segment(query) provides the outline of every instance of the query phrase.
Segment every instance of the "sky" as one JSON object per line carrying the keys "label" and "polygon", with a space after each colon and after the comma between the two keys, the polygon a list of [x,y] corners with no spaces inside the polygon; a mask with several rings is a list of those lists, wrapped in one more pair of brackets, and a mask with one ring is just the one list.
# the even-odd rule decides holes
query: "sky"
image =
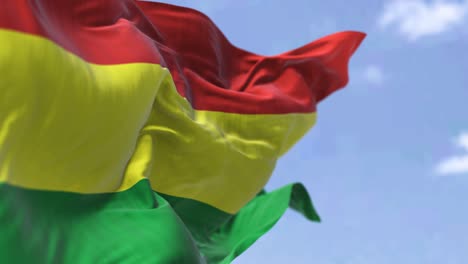
{"label": "sky", "polygon": [[206,13],[236,46],[261,54],[272,55],[296,48],[323,36],[343,30],[356,30],[366,32],[367,37],[350,62],[350,81],[347,86],[329,97],[318,106],[318,123],[293,149],[280,160],[266,190],[272,190],[292,182],[302,182],[306,187],[322,219],[321,223],[309,222],[290,209],[276,226],[236,260],[235,264],[284,263],[354,264],[468,264],[468,212],[466,204],[468,197],[468,89],[468,0],[355,0],[351,1],[335,0],[271,0],[267,1],[207,0],[193,1],[169,0],[164,2],[191,7]]}

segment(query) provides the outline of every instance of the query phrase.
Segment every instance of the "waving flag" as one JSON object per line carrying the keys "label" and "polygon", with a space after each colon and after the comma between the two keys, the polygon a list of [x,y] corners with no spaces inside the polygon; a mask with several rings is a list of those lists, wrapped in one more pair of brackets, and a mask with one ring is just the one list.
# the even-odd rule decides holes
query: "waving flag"
{"label": "waving flag", "polygon": [[0,189],[0,259],[7,259],[11,263],[229,263],[272,227],[289,206],[313,220],[320,220],[302,184],[292,184],[270,193],[262,191],[280,157],[315,124],[316,104],[348,82],[347,67],[349,59],[364,37],[363,32],[341,32],[323,38],[299,48],[276,56],[262,56],[234,47],[206,16],[194,10],[165,4],[127,0],[33,0],[4,0],[0,9]]}

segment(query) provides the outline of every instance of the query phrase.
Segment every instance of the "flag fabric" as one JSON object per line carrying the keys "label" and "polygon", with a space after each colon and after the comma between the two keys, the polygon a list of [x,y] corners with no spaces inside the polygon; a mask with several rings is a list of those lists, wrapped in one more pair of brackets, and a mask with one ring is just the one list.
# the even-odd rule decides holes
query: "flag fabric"
{"label": "flag fabric", "polygon": [[297,49],[274,56],[262,56],[234,47],[208,17],[195,10],[159,3],[128,0],[3,0],[0,9],[0,198],[0,259],[13,263],[229,263],[251,245],[277,222],[287,208],[293,208],[312,221],[320,220],[304,187],[298,182],[271,192],[263,191],[278,158],[290,149],[316,122],[316,104],[348,82],[348,61],[364,37],[364,33],[349,31],[332,34]]}

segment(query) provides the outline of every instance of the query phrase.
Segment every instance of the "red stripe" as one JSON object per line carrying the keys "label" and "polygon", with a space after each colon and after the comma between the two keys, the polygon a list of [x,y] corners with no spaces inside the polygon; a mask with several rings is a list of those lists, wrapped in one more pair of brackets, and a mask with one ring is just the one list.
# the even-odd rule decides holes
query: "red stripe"
{"label": "red stripe", "polygon": [[5,0],[0,9],[0,27],[7,28],[46,37],[71,52],[90,62],[98,64],[115,64],[137,62],[157,63],[169,68],[180,93],[189,99],[195,109],[250,114],[306,113],[315,111],[316,103],[346,84],[348,80],[347,67],[349,59],[364,37],[364,33],[354,32],[342,32],[318,40],[300,48],[277,56],[260,56],[234,47],[214,24],[204,15],[194,10],[165,4],[127,0]]}
{"label": "red stripe", "polygon": [[0,10],[0,27],[12,29],[45,37],[53,41],[64,48],[90,62],[98,64],[113,64],[138,62],[161,63],[162,58],[159,48],[154,46],[161,39],[155,29],[132,0],[28,0],[7,0],[2,2]]}

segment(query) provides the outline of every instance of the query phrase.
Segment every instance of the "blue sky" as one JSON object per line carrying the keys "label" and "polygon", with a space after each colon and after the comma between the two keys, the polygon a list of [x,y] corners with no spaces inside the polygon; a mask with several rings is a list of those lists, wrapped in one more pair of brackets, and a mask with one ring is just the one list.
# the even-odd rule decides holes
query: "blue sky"
{"label": "blue sky", "polygon": [[237,259],[235,263],[390,264],[468,264],[468,212],[466,204],[468,197],[468,63],[468,1],[381,0],[327,1],[303,0],[236,1],[232,0],[172,1],[164,2],[192,7],[208,14],[235,45],[262,54],[275,54],[300,46],[328,34],[343,30],[361,30],[369,35],[350,62],[350,82],[346,88],[332,95],[318,107],[318,124],[280,162],[267,188],[271,190],[291,182],[299,181],[305,184],[322,218],[322,223],[309,223],[295,212],[289,211],[268,234]]}

